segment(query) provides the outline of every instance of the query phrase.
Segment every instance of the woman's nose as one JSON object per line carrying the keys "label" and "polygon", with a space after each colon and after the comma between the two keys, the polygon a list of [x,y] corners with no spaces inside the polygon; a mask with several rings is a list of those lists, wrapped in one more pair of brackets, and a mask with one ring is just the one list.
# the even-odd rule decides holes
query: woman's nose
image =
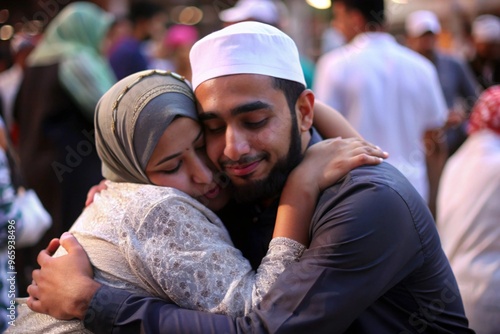
{"label": "woman's nose", "polygon": [[213,174],[209,167],[206,164],[199,156],[196,156],[195,160],[196,160],[194,165],[192,175],[194,182],[201,184],[209,184],[213,182]]}

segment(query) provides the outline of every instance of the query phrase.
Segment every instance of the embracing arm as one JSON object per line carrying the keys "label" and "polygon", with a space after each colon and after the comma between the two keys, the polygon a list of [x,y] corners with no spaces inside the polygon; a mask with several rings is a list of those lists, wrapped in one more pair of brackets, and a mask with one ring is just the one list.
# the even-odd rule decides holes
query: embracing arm
{"label": "embracing arm", "polygon": [[[155,187],[155,192],[150,191],[152,203],[126,214],[125,223],[119,225],[117,234],[125,237],[120,239],[119,246],[135,275],[143,284],[150,295],[170,300],[184,308],[236,316],[249,312],[253,305],[257,304],[287,265],[300,257],[305,247],[294,240],[276,238],[271,241],[268,252],[255,274],[248,261],[233,245],[225,227],[217,216],[199,202],[181,192],[168,188]],[[148,203],[148,198],[144,196],[140,200]]]}
{"label": "embracing arm", "polygon": [[307,149],[304,159],[290,174],[281,195],[273,237],[287,237],[298,241],[307,246],[310,240],[309,229],[315,207],[320,193],[337,182],[351,170],[362,165],[375,165],[380,163],[388,157],[388,153],[373,145],[355,137],[346,139],[328,139],[313,145]]}
{"label": "embracing arm", "polygon": [[320,101],[316,100],[314,104],[314,117],[313,124],[323,138],[334,138],[338,137],[345,138],[349,138],[353,137],[362,138],[361,136],[347,120],[336,110],[325,104]]}

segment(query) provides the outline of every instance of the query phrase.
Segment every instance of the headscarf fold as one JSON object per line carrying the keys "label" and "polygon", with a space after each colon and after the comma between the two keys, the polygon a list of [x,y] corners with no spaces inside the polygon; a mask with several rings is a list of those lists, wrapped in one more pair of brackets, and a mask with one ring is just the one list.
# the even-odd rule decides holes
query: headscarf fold
{"label": "headscarf fold", "polygon": [[481,130],[488,129],[500,134],[500,84],[489,88],[481,94],[473,108],[470,118],[468,132],[471,134]]}
{"label": "headscarf fold", "polygon": [[131,75],[119,81],[100,99],[96,108],[95,117],[96,143],[97,151],[102,162],[102,173],[106,179],[117,182],[129,182],[145,184],[151,184],[145,172],[146,166],[161,136],[176,117],[188,117],[197,121],[197,113],[192,90],[188,83],[175,73],[153,70],[145,70]]}

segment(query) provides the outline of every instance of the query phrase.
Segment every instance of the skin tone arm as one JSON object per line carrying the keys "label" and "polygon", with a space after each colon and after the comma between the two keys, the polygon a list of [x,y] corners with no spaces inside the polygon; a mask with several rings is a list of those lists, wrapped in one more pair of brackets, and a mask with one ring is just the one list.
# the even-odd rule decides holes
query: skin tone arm
{"label": "skin tone arm", "polygon": [[336,110],[323,103],[320,101],[316,100],[314,104],[314,116],[313,125],[324,138],[337,138],[335,137],[348,138],[355,137],[362,138],[361,136],[343,116]]}
{"label": "skin tone arm", "polygon": [[273,237],[283,236],[293,239],[307,246],[309,242],[309,224],[303,223],[311,221],[318,197],[323,190],[340,180],[349,171],[359,166],[368,164],[372,165],[379,164],[383,159],[389,157],[387,153],[382,151],[377,147],[357,138],[351,138],[344,140],[337,138],[322,141],[310,147],[306,152],[304,159],[299,166],[294,169],[289,176],[281,195]]}

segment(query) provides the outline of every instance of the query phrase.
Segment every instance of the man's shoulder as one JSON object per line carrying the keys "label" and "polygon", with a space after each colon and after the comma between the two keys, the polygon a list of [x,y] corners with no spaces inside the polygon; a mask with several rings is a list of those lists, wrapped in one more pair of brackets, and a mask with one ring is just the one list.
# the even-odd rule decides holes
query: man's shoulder
{"label": "man's shoulder", "polygon": [[399,170],[389,163],[384,162],[378,165],[373,165],[361,166],[350,171],[343,180],[342,185],[343,187],[347,187],[355,185],[367,184],[371,184],[375,183],[384,186],[397,189],[404,188],[410,184],[408,181]]}
{"label": "man's shoulder", "polygon": [[394,167],[386,162],[376,166],[364,166],[356,168],[346,175],[344,179],[323,192],[316,207],[312,222],[312,231],[325,231],[336,228],[336,238],[342,238],[342,232],[345,236],[360,235],[374,235],[388,242],[405,240],[413,245],[412,248],[421,250],[425,253],[435,248],[439,243],[434,221],[426,203],[416,190],[402,174]]}
{"label": "man's shoulder", "polygon": [[376,166],[361,166],[351,171],[339,182],[324,191],[320,198],[318,209],[324,205],[331,208],[330,204],[345,201],[351,202],[355,205],[361,206],[364,201],[353,201],[354,198],[363,199],[375,205],[382,202],[391,203],[395,205],[408,205],[405,203],[410,202],[419,207],[423,205],[423,200],[415,189],[401,172],[389,163],[385,162]]}

